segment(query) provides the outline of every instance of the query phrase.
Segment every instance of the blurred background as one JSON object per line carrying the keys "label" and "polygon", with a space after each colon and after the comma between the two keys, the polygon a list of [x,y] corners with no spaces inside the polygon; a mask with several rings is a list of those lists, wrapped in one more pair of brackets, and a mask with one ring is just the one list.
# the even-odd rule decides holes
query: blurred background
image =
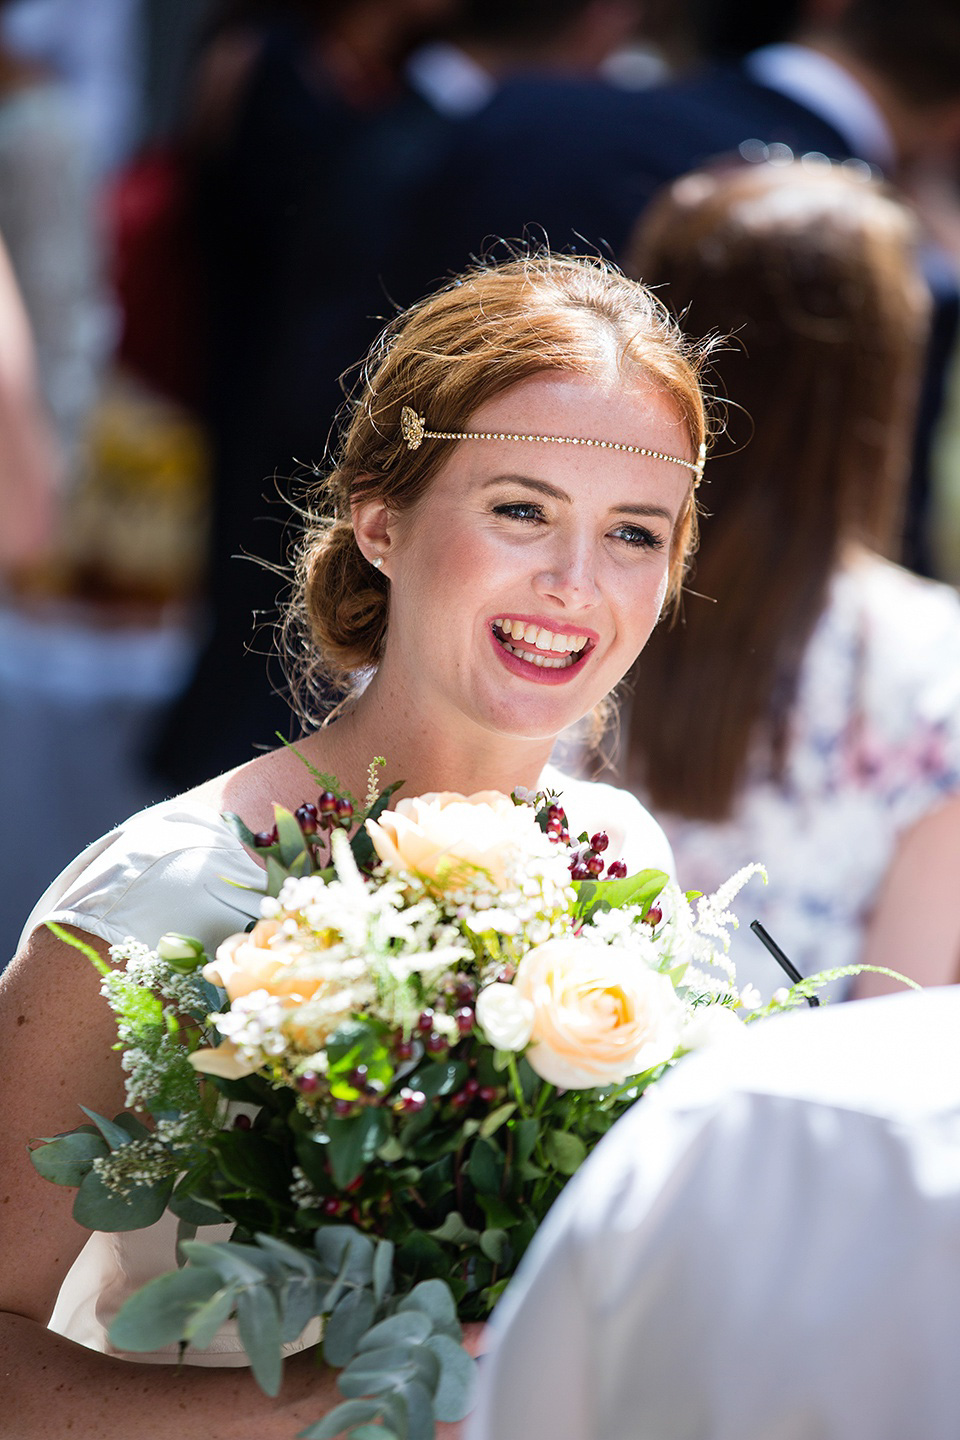
{"label": "blurred background", "polygon": [[[85,846],[126,816],[298,732],[270,641],[301,489],[323,457],[357,363],[384,320],[475,257],[541,241],[624,260],[635,224],[651,197],[678,175],[721,156],[742,163],[836,162],[890,182],[915,212],[933,319],[906,509],[889,554],[912,572],[954,588],[960,580],[960,364],[956,363],[957,271],[960,260],[960,80],[928,80],[929,50],[951,57],[950,7],[921,0],[908,17],[925,44],[874,54],[855,22],[863,0],[796,0],[776,6],[735,0],[87,0],[15,0],[0,7],[0,781],[7,845],[0,884],[0,967],[13,952],[24,917],[47,884]],[[815,73],[797,60],[808,46],[821,58]]]}

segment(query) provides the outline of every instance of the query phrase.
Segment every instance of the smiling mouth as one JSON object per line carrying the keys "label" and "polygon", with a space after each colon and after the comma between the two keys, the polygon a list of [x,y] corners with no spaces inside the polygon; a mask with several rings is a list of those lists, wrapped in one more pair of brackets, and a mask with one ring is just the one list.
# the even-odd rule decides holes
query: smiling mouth
{"label": "smiling mouth", "polygon": [[590,645],[589,637],[581,635],[554,633],[542,627],[516,620],[506,618],[494,620],[492,627],[494,637],[505,650],[523,660],[543,669],[569,669],[584,656]]}

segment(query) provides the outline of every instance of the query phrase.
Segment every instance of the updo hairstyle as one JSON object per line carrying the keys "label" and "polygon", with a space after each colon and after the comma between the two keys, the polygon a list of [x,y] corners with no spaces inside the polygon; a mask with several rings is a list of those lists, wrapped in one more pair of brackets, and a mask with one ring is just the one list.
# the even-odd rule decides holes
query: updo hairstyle
{"label": "updo hairstyle", "polygon": [[[317,713],[317,701],[335,686],[349,692],[358,673],[378,665],[386,640],[390,583],[359,552],[351,522],[351,501],[379,499],[395,514],[415,506],[451,453],[449,442],[426,440],[418,451],[408,449],[400,434],[400,409],[410,405],[433,430],[463,430],[481,405],[532,376],[553,372],[607,378],[613,369],[629,384],[641,376],[672,396],[688,431],[691,459],[705,440],[708,422],[700,382],[705,347],[688,344],[669,312],[644,285],[626,278],[616,267],[600,259],[540,254],[495,265],[479,264],[392,320],[374,343],[345,412],[330,473],[307,494],[304,533],[296,561],[293,598],[282,633],[292,682],[306,719]],[[692,484],[671,543],[668,599],[675,601],[696,537],[696,513]]]}

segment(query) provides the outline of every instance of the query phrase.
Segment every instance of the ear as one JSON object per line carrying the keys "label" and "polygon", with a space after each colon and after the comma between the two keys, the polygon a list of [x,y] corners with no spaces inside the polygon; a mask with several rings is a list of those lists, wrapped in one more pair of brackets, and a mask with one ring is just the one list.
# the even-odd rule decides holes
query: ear
{"label": "ear", "polygon": [[[384,502],[379,499],[353,501],[351,505],[351,518],[358,547],[365,558],[373,565],[380,560],[385,568],[393,546],[395,517]],[[387,569],[379,566],[386,575]]]}

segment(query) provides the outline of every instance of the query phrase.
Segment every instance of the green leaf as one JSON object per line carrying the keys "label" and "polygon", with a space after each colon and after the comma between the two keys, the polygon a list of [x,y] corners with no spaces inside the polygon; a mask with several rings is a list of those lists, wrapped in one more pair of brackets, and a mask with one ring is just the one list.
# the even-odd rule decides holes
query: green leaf
{"label": "green leaf", "polygon": [[173,1192],[168,1205],[169,1210],[182,1221],[195,1227],[208,1226],[227,1222],[227,1216],[221,1211],[176,1188]]}
{"label": "green leaf", "polygon": [[496,1148],[486,1140],[478,1139],[473,1146],[466,1168],[467,1173],[476,1190],[483,1194],[497,1194],[500,1189],[503,1172],[503,1160]]}
{"label": "green leaf", "polygon": [[125,1196],[107,1188],[97,1174],[91,1170],[83,1179],[77,1192],[72,1213],[77,1223],[89,1229],[113,1232],[124,1232],[148,1227],[160,1219],[165,1210],[173,1188],[173,1176],[150,1186],[134,1186]]}
{"label": "green leaf", "polygon": [[184,1241],[181,1248],[191,1264],[215,1271],[221,1278],[222,1283],[238,1282],[244,1285],[256,1285],[264,1280],[268,1272],[268,1257],[263,1255],[263,1268],[248,1259],[246,1253],[251,1247],[242,1247],[228,1241],[211,1243],[196,1241]]}
{"label": "green leaf", "polygon": [[[401,1387],[399,1393],[407,1411],[407,1440],[434,1440],[435,1431],[432,1387],[429,1387],[419,1380],[410,1380]],[[430,1351],[421,1351],[421,1358],[436,1359]]]}
{"label": "green leaf", "polygon": [[321,1262],[332,1275],[342,1275],[349,1284],[364,1286],[372,1284],[374,1245],[371,1239],[350,1226],[331,1226],[319,1227],[314,1236],[314,1246]]}
{"label": "green leaf", "polygon": [[30,1152],[30,1160],[37,1171],[46,1179],[60,1185],[79,1186],[91,1169],[94,1159],[101,1158],[110,1152],[102,1136],[91,1127],[83,1128],[49,1140]]}
{"label": "green leaf", "polygon": [[[340,1404],[317,1424],[299,1433],[297,1440],[334,1440],[350,1427],[378,1417],[382,1411],[379,1402],[374,1399],[353,1399]],[[379,1428],[375,1432],[379,1440],[383,1440],[385,1432]]]}
{"label": "green leaf", "polygon": [[104,961],[95,948],[76,937],[54,921],[46,921],[46,926],[57,938],[84,954],[104,977],[114,974],[113,968]]}
{"label": "green leaf", "polygon": [[111,1342],[119,1349],[137,1353],[148,1352],[181,1342],[194,1312],[209,1301],[221,1287],[217,1276],[212,1271],[187,1268],[160,1276],[150,1281],[126,1301],[110,1326],[109,1335]]}
{"label": "green leaf", "polygon": [[333,1180],[338,1189],[345,1190],[373,1159],[389,1130],[389,1118],[380,1108],[370,1107],[346,1119],[331,1118],[326,1125],[330,1137],[329,1154]]}
{"label": "green leaf", "polygon": [[516,1102],[508,1102],[501,1105],[492,1111],[486,1116],[481,1124],[479,1131],[480,1136],[485,1138],[496,1132],[516,1110]]}
{"label": "green leaf", "polygon": [[233,812],[227,811],[221,813],[221,818],[227,826],[241,843],[249,849],[256,849],[254,834],[246,825],[240,817]]}
{"label": "green leaf", "polygon": [[258,1246],[290,1268],[305,1276],[312,1278],[316,1275],[316,1265],[312,1257],[283,1240],[264,1233],[258,1233],[255,1238]]}
{"label": "green leaf", "polygon": [[131,1143],[132,1136],[125,1127],[100,1115],[81,1104],[81,1109],[97,1127],[112,1151],[119,1149]]}
{"label": "green leaf", "polygon": [[320,1308],[320,1288],[316,1279],[303,1276],[294,1276],[284,1285],[281,1300],[281,1339],[284,1344],[289,1344],[297,1340],[311,1320],[318,1315]]}
{"label": "green leaf", "polygon": [[326,1322],[323,1343],[323,1355],[328,1364],[338,1367],[346,1366],[353,1357],[362,1338],[372,1326],[376,1312],[376,1304],[371,1293],[365,1290],[350,1290],[339,1302]]}
{"label": "green leaf", "polygon": [[574,888],[578,891],[577,913],[581,919],[588,919],[598,907],[611,908],[620,908],[627,905],[638,906],[645,912],[670,880],[666,873],[656,869],[646,869],[620,879],[574,883]]}
{"label": "green leaf", "polygon": [[281,863],[289,869],[307,848],[305,838],[298,822],[292,812],[275,802],[273,809],[278,836]]}
{"label": "green leaf", "polygon": [[506,1230],[494,1228],[487,1228],[480,1237],[480,1247],[483,1253],[497,1265],[502,1265],[510,1254],[510,1244]]}
{"label": "green leaf", "polygon": [[378,1306],[382,1304],[392,1286],[395,1246],[391,1240],[382,1239],[377,1242],[375,1250],[372,1271],[372,1282],[374,1298]]}
{"label": "green leaf", "polygon": [[220,1328],[229,1318],[233,1310],[239,1286],[234,1283],[220,1289],[207,1301],[194,1310],[183,1329],[183,1338],[199,1349],[204,1349],[209,1346]]}
{"label": "green leaf", "polygon": [[450,1423],[462,1420],[468,1413],[473,1403],[476,1378],[476,1364],[458,1342],[445,1334],[436,1334],[427,1338],[424,1343],[440,1359],[440,1375],[433,1402],[434,1413],[438,1421]]}
{"label": "green leaf", "polygon": [[487,1221],[488,1227],[506,1229],[510,1229],[519,1223],[520,1216],[514,1206],[496,1196],[479,1195],[478,1199]]}
{"label": "green leaf", "polygon": [[400,1301],[397,1307],[398,1314],[410,1310],[421,1310],[430,1317],[436,1330],[455,1334],[459,1338],[460,1328],[454,1299],[446,1282],[436,1278],[423,1281],[416,1285],[412,1291]]}
{"label": "green leaf", "polygon": [[441,1226],[426,1232],[436,1239],[457,1245],[472,1245],[478,1242],[480,1235],[477,1230],[467,1225],[459,1211],[452,1211],[446,1215]]}
{"label": "green leaf", "polygon": [[514,1165],[520,1165],[529,1160],[534,1150],[539,1137],[540,1123],[537,1119],[530,1118],[515,1121],[511,1126],[510,1130],[513,1141],[513,1161]]}
{"label": "green leaf", "polygon": [[237,1323],[240,1340],[250,1360],[254,1377],[262,1390],[269,1396],[276,1396],[279,1392],[282,1376],[282,1359],[280,1318],[276,1299],[266,1282],[241,1288],[237,1298]]}
{"label": "green leaf", "polygon": [[461,1061],[440,1060],[427,1062],[408,1078],[407,1083],[411,1089],[420,1090],[429,1100],[449,1094],[461,1087],[468,1077],[469,1072],[466,1064]]}
{"label": "green leaf", "polygon": [[419,1344],[432,1333],[432,1322],[425,1312],[418,1310],[409,1310],[404,1312],[399,1312],[373,1326],[362,1338],[357,1347],[358,1353],[400,1343]]}
{"label": "green leaf", "polygon": [[404,1381],[416,1378],[417,1370],[412,1358],[416,1351],[414,1346],[402,1344],[357,1353],[338,1378],[338,1386],[343,1394],[351,1398],[384,1393],[398,1388]]}
{"label": "green leaf", "polygon": [[580,1138],[568,1131],[548,1130],[543,1138],[543,1148],[549,1163],[560,1173],[568,1176],[573,1175],[586,1158],[586,1147]]}

